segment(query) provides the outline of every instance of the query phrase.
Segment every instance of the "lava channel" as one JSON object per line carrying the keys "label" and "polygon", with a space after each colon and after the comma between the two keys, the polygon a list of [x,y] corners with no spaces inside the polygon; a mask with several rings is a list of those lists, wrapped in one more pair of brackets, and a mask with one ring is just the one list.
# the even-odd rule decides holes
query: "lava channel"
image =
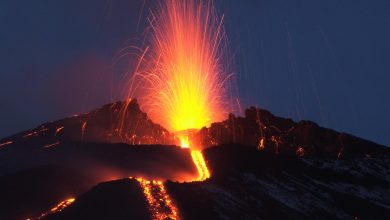
{"label": "lava channel", "polygon": [[176,206],[173,203],[162,182],[153,180],[154,181],[145,180],[141,178],[135,179],[138,181],[143,189],[143,192],[146,198],[149,205],[149,209],[153,218],[157,220],[175,220],[180,219],[178,213]]}
{"label": "lava channel", "polygon": [[194,164],[195,164],[199,174],[197,181],[203,181],[209,178],[210,177],[210,173],[208,169],[202,153],[201,151],[197,150],[191,150],[191,156],[193,160]]}
{"label": "lava channel", "polygon": [[[48,211],[47,211],[43,213],[38,217],[32,219],[42,219],[49,215],[51,215],[60,212],[66,208],[70,205],[75,201],[75,198],[70,198],[63,201],[62,201]],[[31,220],[31,218],[26,219],[29,220]]]}

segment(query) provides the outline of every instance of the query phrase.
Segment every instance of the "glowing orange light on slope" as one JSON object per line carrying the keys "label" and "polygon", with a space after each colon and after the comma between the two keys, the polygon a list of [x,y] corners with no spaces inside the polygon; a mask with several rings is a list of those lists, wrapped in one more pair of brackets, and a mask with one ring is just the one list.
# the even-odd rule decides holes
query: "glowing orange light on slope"
{"label": "glowing orange light on slope", "polygon": [[62,127],[57,128],[55,132],[55,137],[58,133],[59,135],[59,131],[60,133],[64,128],[64,126],[60,126]]}
{"label": "glowing orange light on slope", "polygon": [[199,174],[198,181],[202,181],[207,179],[210,177],[210,173],[208,169],[202,153],[201,151],[196,150],[192,150],[191,152],[191,156],[197,168]]}
{"label": "glowing orange light on slope", "polygon": [[43,133],[47,131],[50,129],[43,127],[45,126],[40,126],[42,127],[38,130],[36,130],[32,132],[26,134],[21,137],[24,138],[28,138],[34,136],[38,136],[40,134],[45,134]]}
{"label": "glowing orange light on slope", "polygon": [[75,198],[70,198],[63,201],[62,201],[58,204],[52,208],[48,211],[40,215],[37,219],[42,219],[49,215],[57,213],[62,211],[70,205],[75,201]]}
{"label": "glowing orange light on slope", "polygon": [[[152,33],[149,46],[142,54],[133,77],[130,81],[128,100],[133,96],[134,91],[139,92],[138,96],[142,107],[153,121],[162,125],[172,132],[184,131],[190,129],[199,129],[210,124],[215,121],[223,120],[229,108],[227,100],[228,95],[227,84],[231,74],[226,71],[226,66],[222,64],[226,50],[223,46],[226,42],[221,20],[216,19],[211,0],[205,3],[194,0],[177,1],[173,0],[160,1],[160,10],[149,18]],[[177,209],[172,203],[161,182],[155,181],[149,181],[138,178],[148,202],[154,219],[178,219]],[[191,149],[191,155],[199,174],[198,181],[203,181],[211,176],[201,151]],[[188,136],[179,136],[181,147],[190,149],[190,142]]]}
{"label": "glowing orange light on slope", "polygon": [[32,136],[36,134],[36,132],[30,132],[30,133],[23,135],[22,138],[27,138]]}
{"label": "glowing orange light on slope", "polygon": [[2,147],[13,143],[13,141],[7,141],[5,142],[0,144],[0,147]]}
{"label": "glowing orange light on slope", "polygon": [[154,219],[159,220],[175,220],[179,219],[178,212],[169,195],[166,191],[164,186],[162,182],[153,180],[154,181],[145,180],[141,178],[137,178],[137,180],[141,185],[145,196],[149,205],[150,210]]}
{"label": "glowing orange light on slope", "polygon": [[57,142],[50,144],[44,145],[43,148],[50,148],[59,144],[61,143],[58,141]]}
{"label": "glowing orange light on slope", "polygon": [[228,81],[232,74],[227,71],[228,65],[223,65],[227,50],[224,31],[222,25],[223,19],[217,19],[213,8],[212,1],[202,2],[194,0],[177,1],[173,0],[160,1],[160,9],[149,17],[151,32],[149,40],[150,45],[143,53],[129,86],[129,98],[136,92],[140,100],[141,106],[148,114],[153,121],[162,125],[172,132],[184,130],[191,128],[199,129],[212,123],[224,119],[229,108],[228,103]]}
{"label": "glowing orange light on slope", "polygon": [[[207,165],[204,159],[202,152],[199,150],[191,150],[191,156],[194,163],[198,171],[199,177],[198,175],[197,181],[202,181],[209,178],[210,177],[210,173],[208,169]],[[179,138],[181,143],[181,147],[184,148],[190,148],[190,142],[188,136],[179,136]]]}

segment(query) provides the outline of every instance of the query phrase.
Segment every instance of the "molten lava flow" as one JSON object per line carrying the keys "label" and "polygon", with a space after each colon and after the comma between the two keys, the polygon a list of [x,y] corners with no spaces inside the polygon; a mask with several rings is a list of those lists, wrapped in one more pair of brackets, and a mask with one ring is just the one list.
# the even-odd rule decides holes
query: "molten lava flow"
{"label": "molten lava flow", "polygon": [[129,99],[135,94],[139,97],[142,109],[146,111],[152,120],[173,132],[189,129],[198,129],[209,125],[213,122],[223,120],[230,109],[228,84],[232,75],[228,70],[229,64],[223,65],[223,61],[226,61],[227,47],[223,24],[223,20],[216,17],[212,1],[183,0],[185,1],[167,0],[161,2],[157,12],[153,12],[149,19],[151,34],[148,40],[149,45],[142,55],[129,85]]}
{"label": "molten lava flow", "polygon": [[70,198],[63,201],[62,201],[54,207],[49,210],[50,211],[45,212],[38,217],[36,218],[38,219],[42,219],[49,215],[54,214],[60,212],[66,208],[70,205],[75,201],[75,198]]}
{"label": "molten lava flow", "polygon": [[[129,83],[128,104],[135,91],[140,99],[141,107],[147,112],[149,117],[155,122],[162,125],[172,132],[184,131],[194,129],[200,129],[205,126],[209,126],[213,122],[223,120],[229,108],[229,101],[228,81],[232,74],[227,71],[229,65],[222,65],[226,57],[225,36],[222,24],[223,19],[217,19],[213,6],[213,1],[183,0],[165,0],[160,2],[159,10],[149,16],[151,35],[148,39],[150,44],[143,52],[137,65],[136,70]],[[155,219],[178,219],[177,210],[173,205],[161,182],[137,179],[141,185]],[[201,151],[191,149],[191,155],[199,174],[197,181],[203,181],[211,176]],[[190,148],[189,135],[179,135],[181,147]],[[120,129],[124,123],[125,114],[123,114]]]}
{"label": "molten lava flow", "polygon": [[153,219],[160,220],[174,220],[179,219],[177,209],[173,203],[165,189],[164,184],[160,181],[154,181],[145,180],[141,178],[137,178],[143,189],[146,198],[149,204],[149,208],[152,214]]}
{"label": "molten lava flow", "polygon": [[[194,163],[198,171],[199,176],[198,177],[196,180],[197,181],[202,181],[207,179],[210,177],[210,173],[207,166],[202,153],[200,150],[191,150],[191,156]],[[188,136],[179,136],[180,141],[181,143],[181,147],[184,148],[190,148],[190,144]]]}
{"label": "molten lava flow", "polygon": [[192,149],[191,154],[192,158],[197,168],[199,174],[198,181],[202,181],[207,179],[210,177],[210,173],[208,169],[205,161],[201,151],[193,150]]}

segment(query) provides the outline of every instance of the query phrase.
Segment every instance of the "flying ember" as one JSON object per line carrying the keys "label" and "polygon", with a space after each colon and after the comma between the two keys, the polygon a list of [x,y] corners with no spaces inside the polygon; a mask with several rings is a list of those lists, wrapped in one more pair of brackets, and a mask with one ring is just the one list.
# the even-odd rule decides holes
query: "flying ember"
{"label": "flying ember", "polygon": [[136,93],[140,100],[141,106],[148,114],[152,120],[164,126],[172,132],[180,131],[188,129],[199,129],[214,122],[224,119],[230,107],[228,85],[232,74],[228,72],[228,64],[223,63],[226,58],[227,50],[225,34],[223,27],[223,17],[218,20],[212,1],[200,1],[192,0],[180,1],[168,0],[160,2],[157,12],[152,12],[149,21],[151,32],[147,40],[149,45],[142,55],[136,70],[130,81],[129,90],[129,99]]}
{"label": "flying ember", "polygon": [[[75,201],[75,198],[70,198],[63,201],[62,201],[52,208],[46,212],[42,213],[41,215],[36,218],[32,218],[35,219],[43,219],[49,215],[51,215],[62,211],[69,206]],[[28,220],[32,219],[30,218],[26,219]]]}
{"label": "flying ember", "polygon": [[[228,70],[228,65],[224,64],[227,48],[225,33],[223,27],[223,17],[218,19],[215,12],[212,1],[183,0],[185,1],[166,0],[161,2],[156,11],[152,10],[149,20],[151,32],[147,40],[149,44],[142,54],[129,84],[127,100],[129,104],[135,94],[139,98],[141,106],[152,120],[164,126],[170,131],[175,133],[180,141],[181,148],[191,148],[191,157],[198,171],[198,176],[194,181],[202,181],[207,179],[211,176],[201,150],[194,150],[190,138],[192,132],[210,124],[224,119],[229,108],[229,81],[232,75]],[[151,212],[154,219],[178,219],[177,209],[172,203],[161,182],[138,179],[149,203]]]}

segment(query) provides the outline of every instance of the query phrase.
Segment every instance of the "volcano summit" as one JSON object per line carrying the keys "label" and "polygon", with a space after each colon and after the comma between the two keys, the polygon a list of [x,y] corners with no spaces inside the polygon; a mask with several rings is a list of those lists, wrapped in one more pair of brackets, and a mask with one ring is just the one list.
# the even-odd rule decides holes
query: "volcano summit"
{"label": "volcano summit", "polygon": [[[161,0],[150,9],[145,30],[145,37],[140,45],[125,46],[114,58],[113,67],[132,53],[137,57],[132,60],[126,60],[127,65],[118,64],[121,74],[120,79],[125,95],[119,96],[126,101],[107,104],[96,110],[45,124],[0,140],[0,219],[120,219],[150,219],[159,220],[196,219],[390,219],[390,148],[344,133],[321,127],[310,121],[296,121],[278,117],[266,110],[252,107],[245,110],[244,116],[236,116],[228,112],[241,112],[240,102],[235,91],[235,81],[232,60],[224,27],[224,15],[219,17],[213,1],[187,0]],[[295,74],[295,64],[291,37],[287,23],[283,23],[288,41],[290,67]],[[112,1],[108,1],[107,10],[111,10]]]}
{"label": "volcano summit", "polygon": [[[209,177],[198,182],[198,168],[189,149],[173,146],[181,142],[176,136],[153,122],[142,112],[134,98],[129,105],[122,102],[109,104],[88,113],[40,125],[36,128],[4,138],[0,141],[0,190],[2,197],[0,207],[0,219],[288,219],[386,219],[390,212],[389,178],[390,154],[389,148],[343,133],[320,127],[309,121],[296,122],[278,117],[263,109],[248,108],[244,117],[231,116],[226,120],[201,129],[191,136],[195,143],[201,143],[205,166],[210,173]],[[117,112],[126,106],[126,128],[117,129],[119,121]]]}

